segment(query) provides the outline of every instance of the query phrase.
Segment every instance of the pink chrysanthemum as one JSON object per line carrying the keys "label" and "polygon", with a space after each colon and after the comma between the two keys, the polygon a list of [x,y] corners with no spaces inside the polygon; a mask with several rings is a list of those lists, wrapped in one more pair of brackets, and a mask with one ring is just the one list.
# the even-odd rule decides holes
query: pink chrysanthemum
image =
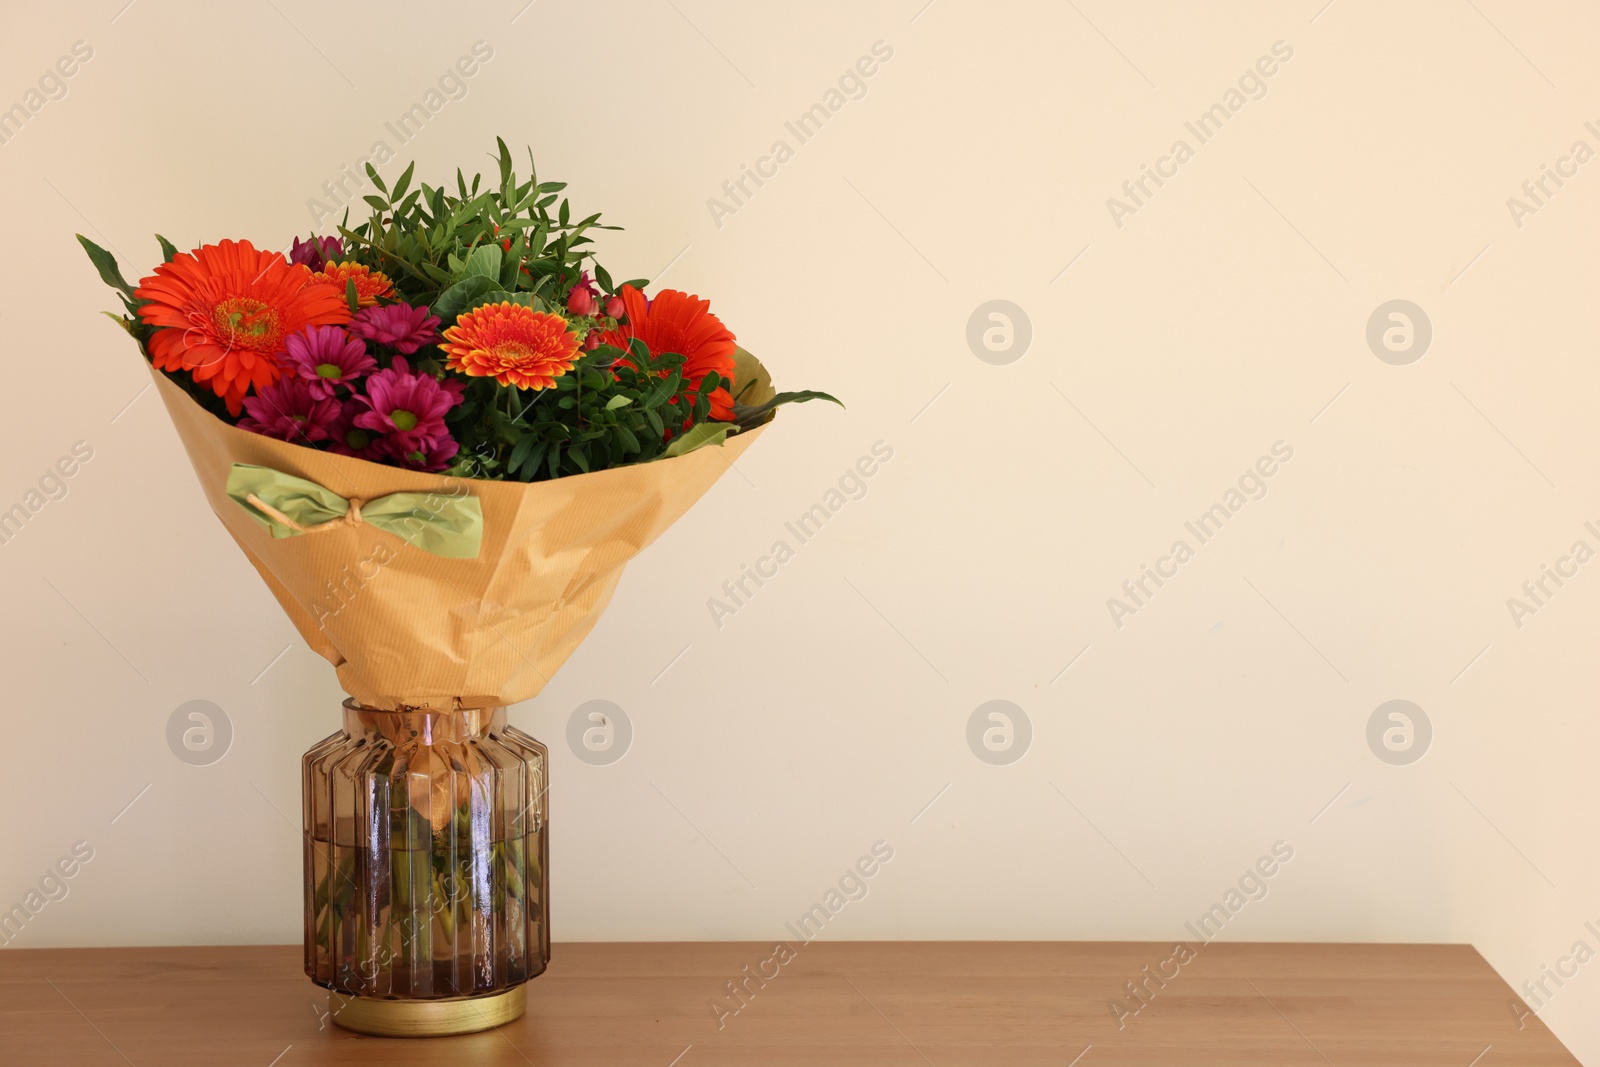
{"label": "pink chrysanthemum", "polygon": [[396,357],[390,368],[373,373],[366,381],[366,395],[354,398],[368,409],[355,417],[354,424],[361,428],[396,437],[396,444],[409,450],[447,438],[444,415],[462,401],[458,391],[444,388],[433,376],[413,373],[405,359]]}
{"label": "pink chrysanthemum", "polygon": [[449,436],[418,443],[414,446],[403,443],[397,435],[390,435],[381,439],[376,447],[394,464],[410,469],[432,472],[438,472],[447,468],[460,449],[459,443]]}
{"label": "pink chrysanthemum", "polygon": [[343,403],[339,415],[328,424],[329,450],[335,453],[381,463],[387,461],[389,455],[382,446],[383,438],[379,434],[356,425],[355,418],[369,409],[355,398]]}
{"label": "pink chrysanthemum", "polygon": [[308,266],[312,271],[320,271],[328,261],[337,261],[343,257],[343,242],[337,237],[313,235],[303,242],[299,237],[294,238],[289,259],[291,263]]}
{"label": "pink chrysanthemum", "polygon": [[401,302],[387,305],[362,308],[353,317],[349,327],[351,334],[370,343],[387,347],[405,355],[412,355],[419,347],[438,342],[440,319],[430,314],[427,306],[415,307]]}
{"label": "pink chrysanthemum", "polygon": [[329,326],[311,326],[285,339],[285,362],[300,379],[308,383],[313,396],[324,399],[336,397],[335,387],[341,385],[352,387],[355,380],[377,369],[377,364],[361,341],[350,338],[342,328]]}
{"label": "pink chrysanthemum", "polygon": [[284,377],[274,384],[258,389],[256,394],[243,399],[244,416],[237,424],[239,428],[270,437],[299,444],[318,442],[329,438],[329,427],[339,415],[340,407],[336,400],[316,396],[312,391],[311,384],[297,377]]}

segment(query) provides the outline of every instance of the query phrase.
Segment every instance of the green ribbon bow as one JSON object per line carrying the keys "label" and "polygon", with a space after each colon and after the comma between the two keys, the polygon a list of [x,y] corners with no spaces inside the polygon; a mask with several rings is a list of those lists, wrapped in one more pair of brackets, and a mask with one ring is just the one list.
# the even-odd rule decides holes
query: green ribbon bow
{"label": "green ribbon bow", "polygon": [[397,536],[417,548],[444,558],[469,559],[479,556],[484,522],[479,500],[475,496],[405,492],[392,494],[369,501],[348,500],[313,482],[269,468],[244,464],[232,465],[225,492],[276,538],[287,538],[330,529],[367,524]]}

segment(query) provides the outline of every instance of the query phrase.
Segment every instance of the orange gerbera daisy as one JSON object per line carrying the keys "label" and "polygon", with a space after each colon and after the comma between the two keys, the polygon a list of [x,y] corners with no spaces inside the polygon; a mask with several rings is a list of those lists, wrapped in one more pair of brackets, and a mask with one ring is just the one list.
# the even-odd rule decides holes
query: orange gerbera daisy
{"label": "orange gerbera daisy", "polygon": [[180,254],[155,269],[155,274],[142,280],[134,295],[140,300],[139,315],[146,324],[156,328],[147,344],[155,367],[168,371],[186,371],[226,400],[229,412],[238,415],[248,390],[272,385],[280,377],[279,354],[284,351],[284,338],[306,326],[345,323],[351,318],[345,302],[326,286],[311,286],[309,269],[288,262],[280,252],[256,250],[249,241],[225,241]]}
{"label": "orange gerbera daisy", "polygon": [[359,307],[375,306],[378,297],[388,295],[393,288],[391,279],[381,272],[375,272],[365,265],[352,261],[326,263],[321,271],[312,275],[312,282],[332,286],[343,299],[347,295],[347,281],[354,281]]}
{"label": "orange gerbera daisy", "polygon": [[[730,385],[734,377],[735,336],[709,309],[709,302],[681,291],[662,290],[649,300],[635,287],[624,285],[620,292],[626,309],[627,323],[600,335],[600,342],[628,351],[630,340],[636,337],[644,341],[653,357],[670,352],[685,356],[682,373],[689,389],[695,389],[709,372],[715,371]],[[732,397],[728,388],[720,387],[710,394],[712,419],[725,421],[733,419]]]}
{"label": "orange gerbera daisy", "polygon": [[524,305],[504,302],[482,306],[458,317],[456,324],[444,330],[442,350],[448,355],[448,368],[474,376],[493,376],[500,385],[512,385],[524,389],[543,389],[554,385],[554,379],[571,370],[578,350],[578,339],[570,332],[568,321],[558,315],[537,311]]}

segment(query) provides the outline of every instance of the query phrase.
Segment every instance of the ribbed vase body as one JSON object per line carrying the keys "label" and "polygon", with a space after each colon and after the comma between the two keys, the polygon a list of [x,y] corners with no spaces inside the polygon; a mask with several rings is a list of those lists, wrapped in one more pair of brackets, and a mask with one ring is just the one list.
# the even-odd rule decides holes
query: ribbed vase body
{"label": "ribbed vase body", "polygon": [[336,991],[367,997],[434,999],[478,996],[508,989],[543,972],[549,957],[546,791],[547,752],[542,743],[506,724],[504,709],[376,711],[345,701],[344,727],[303,756],[303,809],[305,832],[305,970],[314,981]]}

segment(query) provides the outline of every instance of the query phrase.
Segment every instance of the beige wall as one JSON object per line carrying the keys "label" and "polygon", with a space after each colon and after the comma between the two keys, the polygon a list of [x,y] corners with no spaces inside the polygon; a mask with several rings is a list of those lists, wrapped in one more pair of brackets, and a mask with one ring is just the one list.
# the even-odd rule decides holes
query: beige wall
{"label": "beige wall", "polygon": [[[1472,941],[1514,986],[1599,936],[1595,695],[1600,562],[1589,562],[1518,620],[1506,602],[1580,540],[1600,551],[1595,444],[1598,161],[1563,163],[1576,142],[1600,151],[1594,8],[1574,2],[1021,3],[639,4],[346,5],[99,1],[5,11],[0,105],[10,105],[81,40],[93,53],[0,149],[8,253],[0,259],[0,315],[8,375],[0,510],[19,502],[77,441],[93,455],[0,551],[8,705],[0,907],[17,902],[80,840],[94,855],[12,943],[18,946],[296,940],[300,925],[298,754],[337,724],[334,673],[300,645],[250,568],[213,520],[127,340],[94,313],[113,306],[70,237],[79,230],[115,247],[133,277],[157,259],[156,229],[184,247],[233,235],[275,246],[308,229],[321,187],[382,140],[429,177],[480,164],[499,133],[626,231],[605,238],[607,263],[702,293],[787,385],[834,389],[849,409],[794,408],[713,493],[631,569],[607,618],[547,691],[513,717],[552,745],[558,938],[775,938],[877,840],[895,857],[827,931],[845,938],[1177,938],[1279,840],[1294,854],[1225,928],[1228,939]],[[1589,964],[1542,1011],[1578,1054],[1600,1063],[1600,964]],[[625,708],[635,736],[622,761],[582,763],[564,740],[573,709],[598,698]],[[234,734],[221,762],[190,766],[168,750],[167,720],[190,699],[221,706]],[[1009,766],[981,762],[966,740],[973,710],[999,698],[1026,710],[1032,747]],[[1423,708],[1433,733],[1424,759],[1394,766],[1368,747],[1368,719],[1395,698]],[[1374,309],[1403,298],[1427,314],[1433,340],[1419,361],[1385,363],[1365,337]],[[1015,362],[984,362],[967,343],[968,318],[993,298],[1022,308],[1033,339]],[[806,545],[784,530],[880,440],[894,454]],[[404,147],[388,128],[479,40],[494,54]],[[1292,453],[1206,544],[1185,529],[1279,443]],[[807,144],[785,129],[878,42],[884,60]],[[707,601],[783,538],[797,551],[735,614],[715,620]],[[1182,538],[1194,553],[1130,615],[1106,604]],[[793,154],[741,203],[707,204],[782,139]],[[1204,143],[1186,128],[1275,49],[1220,131]],[[1107,206],[1144,164],[1171,174],[1119,210]],[[1547,165],[1571,173],[1536,204],[1521,191]],[[1180,138],[1193,158],[1163,164]]]}

